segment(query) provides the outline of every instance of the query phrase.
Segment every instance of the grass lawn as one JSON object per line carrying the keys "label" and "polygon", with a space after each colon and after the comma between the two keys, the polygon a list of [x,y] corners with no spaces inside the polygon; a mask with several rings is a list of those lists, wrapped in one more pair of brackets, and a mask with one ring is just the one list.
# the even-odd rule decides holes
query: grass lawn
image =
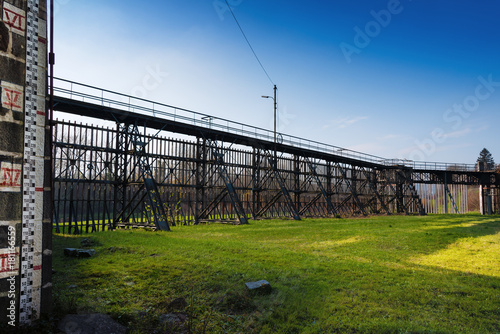
{"label": "grass lawn", "polygon": [[[217,224],[174,227],[172,232],[125,231],[102,232],[81,236],[54,235],[53,259],[55,272],[53,277],[56,314],[106,312],[129,328],[130,333],[176,333],[176,326],[193,333],[500,333],[500,217],[472,215],[431,215],[422,217],[387,216],[356,219],[321,219],[253,221],[248,225],[237,226]],[[89,237],[97,254],[87,259],[70,258],[63,255],[63,248],[70,247],[81,248],[81,240]],[[245,281],[269,280],[273,289],[270,294],[251,294],[246,291]],[[160,315],[175,312],[183,322],[161,324]]]}

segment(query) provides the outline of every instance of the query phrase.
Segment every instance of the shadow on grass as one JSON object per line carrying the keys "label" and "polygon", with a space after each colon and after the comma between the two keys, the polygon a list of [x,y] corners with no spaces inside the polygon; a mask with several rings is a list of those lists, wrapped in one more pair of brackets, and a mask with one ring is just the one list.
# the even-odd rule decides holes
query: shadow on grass
{"label": "shadow on grass", "polygon": [[[461,219],[457,222],[453,216],[446,215],[445,217],[431,216],[431,226],[427,228],[428,224],[424,225],[421,230],[409,233],[413,240],[424,240],[417,249],[423,254],[433,253],[446,248],[455,243],[459,240],[465,238],[479,238],[490,235],[494,235],[500,232],[500,216],[474,216],[473,218]],[[413,242],[412,245],[418,245],[418,243]]]}
{"label": "shadow on grass", "polygon": [[[255,236],[265,237],[275,227],[279,232],[280,223],[257,225],[258,234],[251,234],[252,227],[227,229],[231,237],[218,236],[223,227],[215,227],[217,237],[208,237],[205,231],[194,237],[187,235],[134,233],[98,234],[90,237],[99,241],[96,258],[76,259],[62,257],[64,247],[79,247],[82,238],[54,236],[54,262],[58,272],[54,276],[54,289],[61,300],[66,301],[66,310],[76,304],[76,311],[83,312],[100,308],[120,319],[134,333],[145,332],[137,313],[146,312],[152,316],[151,324],[159,325],[154,319],[167,310],[161,307],[180,296],[188,300],[194,288],[199,320],[207,319],[207,312],[212,312],[208,328],[214,332],[273,333],[456,333],[486,333],[498,331],[500,285],[498,278],[412,263],[409,258],[435,253],[463,238],[480,237],[498,233],[500,226],[498,218],[476,216],[457,220],[450,216],[433,216],[416,219],[401,219],[401,225],[397,226],[398,218],[322,223],[305,229],[298,223],[285,223],[290,230],[259,243]],[[267,279],[273,287],[271,295],[246,297],[244,282]],[[309,248],[299,248],[300,244],[320,241],[353,239],[361,234],[368,236],[351,243],[342,243],[324,251],[314,252]],[[274,240],[291,240],[284,243],[274,244]],[[304,239],[293,239],[308,234]],[[313,230],[321,225],[320,231]]]}

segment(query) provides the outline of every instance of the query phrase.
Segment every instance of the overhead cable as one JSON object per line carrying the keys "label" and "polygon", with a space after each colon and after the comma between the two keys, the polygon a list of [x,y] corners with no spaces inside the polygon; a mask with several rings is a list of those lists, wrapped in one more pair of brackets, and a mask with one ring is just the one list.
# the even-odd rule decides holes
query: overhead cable
{"label": "overhead cable", "polygon": [[261,62],[253,48],[246,35],[238,21],[234,13],[227,0],[225,0],[225,2],[231,13],[240,30],[246,41],[251,50],[262,69],[271,83],[274,85],[274,83],[266,70]]}

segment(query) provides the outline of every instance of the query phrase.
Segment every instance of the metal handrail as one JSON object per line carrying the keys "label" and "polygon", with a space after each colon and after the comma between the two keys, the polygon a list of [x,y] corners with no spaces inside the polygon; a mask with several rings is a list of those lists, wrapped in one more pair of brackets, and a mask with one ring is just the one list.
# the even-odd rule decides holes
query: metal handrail
{"label": "metal handrail", "polygon": [[[274,142],[274,132],[269,130],[190,110],[148,100],[64,79],[54,77],[54,89],[55,95],[73,100],[91,103],[130,112],[137,112],[159,118],[186,124],[190,124],[206,128],[218,130],[270,142]],[[320,142],[280,133],[281,143],[287,145],[298,148],[311,150],[366,162],[389,166],[403,166],[407,168],[434,170],[446,170],[475,171],[475,165],[465,164],[455,164],[415,161],[396,159],[388,159]]]}

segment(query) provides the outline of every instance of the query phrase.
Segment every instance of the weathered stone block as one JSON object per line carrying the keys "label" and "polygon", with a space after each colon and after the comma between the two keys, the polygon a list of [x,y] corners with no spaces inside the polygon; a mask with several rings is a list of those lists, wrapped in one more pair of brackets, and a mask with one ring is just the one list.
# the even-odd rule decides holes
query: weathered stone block
{"label": "weathered stone block", "polygon": [[5,52],[7,53],[10,40],[10,36],[9,31],[5,23],[0,21],[0,51]]}
{"label": "weathered stone block", "polygon": [[22,193],[20,192],[17,193],[13,192],[0,192],[0,208],[2,208],[0,211],[0,221],[11,221],[20,220],[22,217]]}
{"label": "weathered stone block", "polygon": [[0,146],[1,150],[9,152],[22,153],[24,149],[24,129],[23,125],[13,123],[5,122],[0,122]]}
{"label": "weathered stone block", "polygon": [[93,249],[81,249],[71,248],[68,248],[64,249],[64,255],[72,257],[76,257],[85,258],[91,257],[95,255],[95,250]]}
{"label": "weathered stone block", "polygon": [[245,283],[246,287],[251,291],[253,292],[264,293],[270,293],[272,290],[272,288],[269,282],[265,280],[259,280],[261,281],[251,282]]}
{"label": "weathered stone block", "polygon": [[25,79],[26,71],[26,65],[19,61],[10,58],[4,57],[0,57],[0,80],[5,81],[19,85],[23,85]]}

